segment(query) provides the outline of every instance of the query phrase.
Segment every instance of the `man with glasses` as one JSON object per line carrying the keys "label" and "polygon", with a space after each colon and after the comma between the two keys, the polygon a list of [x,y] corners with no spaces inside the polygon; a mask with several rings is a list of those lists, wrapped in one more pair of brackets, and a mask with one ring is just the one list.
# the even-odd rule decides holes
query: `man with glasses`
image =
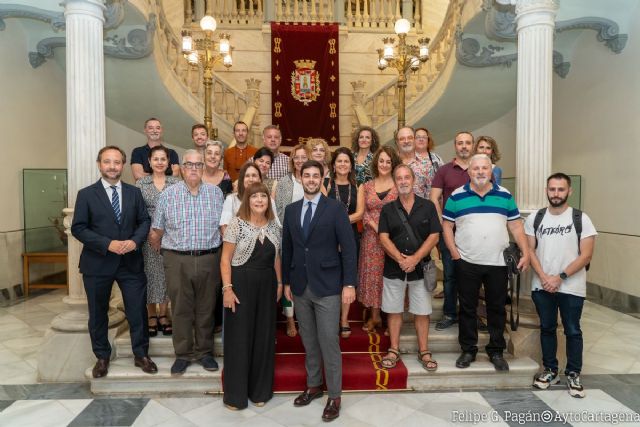
{"label": "man with glasses", "polygon": [[162,251],[168,292],[173,311],[173,342],[176,358],[171,370],[171,375],[182,375],[193,360],[199,362],[205,370],[214,371],[219,367],[213,356],[213,319],[216,295],[221,282],[220,273],[220,248],[222,241],[219,228],[223,202],[223,192],[216,186],[202,182],[204,164],[202,155],[196,150],[191,149],[184,153],[181,171],[184,181],[167,188],[159,196],[149,241],[153,248]]}

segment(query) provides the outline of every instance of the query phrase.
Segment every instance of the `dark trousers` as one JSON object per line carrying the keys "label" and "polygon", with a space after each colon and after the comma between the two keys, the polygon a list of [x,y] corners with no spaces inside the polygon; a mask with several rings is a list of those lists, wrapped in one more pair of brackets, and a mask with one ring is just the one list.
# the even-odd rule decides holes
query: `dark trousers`
{"label": "dark trousers", "polygon": [[108,338],[108,318],[109,304],[113,282],[116,281],[121,291],[124,303],[126,317],[129,324],[132,349],[135,356],[144,358],[148,353],[149,341],[146,303],[147,295],[147,281],[144,272],[132,272],[122,262],[114,275],[105,276],[83,275],[83,281],[88,303],[89,317],[88,325],[93,352],[98,359],[110,359],[111,349]]}
{"label": "dark trousers", "polygon": [[580,373],[582,368],[583,346],[583,339],[580,324],[581,315],[584,303],[584,297],[577,296],[558,292],[550,293],[544,290],[538,290],[530,293],[540,319],[540,337],[543,363],[544,367],[558,372],[557,347],[557,316],[559,310],[564,330],[564,334],[566,338],[566,348],[567,362],[565,373],[573,372]]}
{"label": "dark trousers", "polygon": [[[273,395],[273,386],[275,362],[276,302],[277,282],[274,269],[252,269],[245,266],[232,267],[232,277],[233,289],[240,303],[235,306],[235,313],[225,307],[224,320],[224,403],[239,408],[247,408],[248,398],[253,402],[267,402]],[[264,279],[256,280],[256,275]]]}
{"label": "dark trousers", "polygon": [[480,288],[484,283],[486,310],[487,308],[487,325],[490,338],[489,342],[485,349],[489,355],[503,352],[506,347],[504,336],[506,317],[505,303],[507,292],[507,268],[503,266],[496,266],[472,264],[462,260],[456,260],[455,265],[460,305],[459,322],[459,341],[462,351],[475,354],[478,352],[477,310]]}
{"label": "dark trousers", "polygon": [[337,398],[341,396],[342,386],[342,356],[339,343],[339,325],[341,305],[341,294],[322,297],[318,297],[312,293],[308,285],[302,296],[294,295],[294,306],[295,314],[299,324],[299,330],[305,350],[305,364],[307,375],[307,387],[321,387],[323,383],[322,368],[324,367],[328,393],[330,398]]}
{"label": "dark trousers", "polygon": [[198,256],[182,255],[164,249],[163,258],[168,294],[172,304],[173,322],[173,332],[172,336],[175,354],[177,358],[188,360],[200,360],[204,355],[213,355],[213,320],[217,289],[220,287],[220,249],[215,253]]}
{"label": "dark trousers", "polygon": [[457,305],[458,299],[456,279],[455,265],[452,259],[450,252],[446,246],[441,235],[439,245],[443,266],[443,291],[444,295],[443,312],[444,315],[453,319],[457,319]]}

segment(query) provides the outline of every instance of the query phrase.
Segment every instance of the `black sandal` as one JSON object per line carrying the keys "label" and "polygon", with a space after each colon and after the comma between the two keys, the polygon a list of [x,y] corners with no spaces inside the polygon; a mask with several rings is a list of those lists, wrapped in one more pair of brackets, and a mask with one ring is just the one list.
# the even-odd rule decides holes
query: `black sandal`
{"label": "black sandal", "polygon": [[155,319],[156,323],[155,325],[148,324],[148,333],[150,337],[154,337],[157,336],[158,332],[158,323],[159,321],[157,316],[151,316],[147,318],[150,321],[154,319]]}
{"label": "black sandal", "polygon": [[158,317],[158,323],[159,321],[158,327],[163,333],[164,336],[168,336],[172,335],[172,324],[169,322],[165,324],[161,323],[159,319],[167,319],[169,318],[165,315]]}

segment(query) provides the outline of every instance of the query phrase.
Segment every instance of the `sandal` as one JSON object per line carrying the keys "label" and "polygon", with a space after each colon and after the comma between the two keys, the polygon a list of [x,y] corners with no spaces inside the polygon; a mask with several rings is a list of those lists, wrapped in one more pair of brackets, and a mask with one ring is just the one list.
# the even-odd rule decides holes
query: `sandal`
{"label": "sandal", "polygon": [[350,336],[352,331],[351,330],[350,326],[340,326],[340,332],[341,338],[346,339],[348,339]]}
{"label": "sandal", "polygon": [[162,331],[164,336],[168,336],[172,335],[172,326],[171,322],[163,323],[159,320],[164,318],[168,320],[168,317],[165,315],[158,317],[158,323],[159,321],[158,328],[161,332]]}
{"label": "sandal", "polygon": [[370,333],[374,333],[378,327],[382,327],[382,322],[381,320],[377,322],[373,321],[373,319],[370,319],[366,322],[365,322],[362,328],[364,332]]}
{"label": "sandal", "polygon": [[[430,372],[436,371],[438,367],[438,362],[432,359],[432,354],[430,351],[426,350],[424,351],[420,351],[418,354],[418,361],[420,362],[424,369]],[[428,355],[429,359],[425,361],[423,358]]]}
{"label": "sandal", "polygon": [[383,369],[392,369],[396,367],[398,362],[401,358],[399,351],[393,348],[389,348],[386,356],[381,359],[381,364]]}
{"label": "sandal", "polygon": [[152,316],[148,317],[148,321],[155,320],[156,323],[153,326],[150,322],[148,325],[148,333],[150,337],[154,337],[157,336],[158,332],[158,317],[156,316]]}

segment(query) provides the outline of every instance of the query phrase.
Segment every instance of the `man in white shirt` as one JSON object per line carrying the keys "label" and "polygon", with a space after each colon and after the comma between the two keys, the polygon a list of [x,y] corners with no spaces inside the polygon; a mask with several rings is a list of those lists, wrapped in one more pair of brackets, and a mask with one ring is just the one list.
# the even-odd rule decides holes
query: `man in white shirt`
{"label": "man in white shirt", "polygon": [[546,191],[550,206],[530,215],[524,223],[531,254],[531,265],[535,272],[532,282],[532,295],[540,320],[540,336],[544,370],[535,377],[533,386],[540,389],[545,389],[559,381],[558,373],[557,346],[557,313],[560,312],[566,338],[567,364],[565,370],[570,396],[583,398],[585,394],[579,377],[582,366],[583,340],[580,325],[580,319],[586,293],[586,270],[593,254],[596,232],[595,228],[587,215],[569,206],[567,202],[571,192],[571,178],[563,173],[555,173],[548,178]]}

